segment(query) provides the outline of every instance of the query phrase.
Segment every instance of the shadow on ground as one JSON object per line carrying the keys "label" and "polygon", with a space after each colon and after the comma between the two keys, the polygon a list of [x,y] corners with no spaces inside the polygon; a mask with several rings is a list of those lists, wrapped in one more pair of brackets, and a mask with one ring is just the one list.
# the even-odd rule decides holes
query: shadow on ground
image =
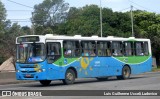
{"label": "shadow on ground", "polygon": [[[106,80],[100,81],[95,78],[91,78],[77,79],[74,84],[71,85],[77,85],[81,84],[82,86],[82,84],[91,83],[106,82],[107,83],[108,82],[123,81],[125,80],[119,80],[115,78],[117,77],[110,77],[110,78]],[[64,86],[72,86],[70,85],[64,85],[62,81],[60,80],[56,80],[58,81],[52,81],[50,85],[48,86],[44,86],[39,83],[38,84],[38,80],[36,84],[35,82],[33,85],[33,82],[31,86],[31,84],[25,85],[22,86],[25,87],[48,87],[55,86],[53,87]],[[143,78],[147,78],[145,77],[131,77],[132,78],[126,80],[130,80]]]}

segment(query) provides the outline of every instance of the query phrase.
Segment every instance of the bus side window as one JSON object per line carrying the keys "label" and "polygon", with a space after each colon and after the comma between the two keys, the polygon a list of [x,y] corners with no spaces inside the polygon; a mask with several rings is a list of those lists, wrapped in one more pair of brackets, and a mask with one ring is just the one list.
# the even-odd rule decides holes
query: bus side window
{"label": "bus side window", "polygon": [[71,57],[72,51],[72,46],[73,46],[71,41],[63,41],[64,51],[64,56],[67,57]]}
{"label": "bus side window", "polygon": [[98,56],[111,56],[111,43],[107,41],[99,41],[98,40],[97,45]]}
{"label": "bus side window", "polygon": [[93,41],[89,43],[89,56],[96,56],[96,42]]}
{"label": "bus side window", "polygon": [[81,42],[82,48],[82,56],[96,56],[96,42],[94,41],[83,41]]}
{"label": "bus side window", "polygon": [[76,58],[77,57],[81,56],[81,51],[80,42],[79,41],[75,41],[75,46],[74,49]]}
{"label": "bus side window", "polygon": [[111,42],[107,42],[107,56],[111,56]]}
{"label": "bus side window", "polygon": [[148,42],[144,42],[143,45],[144,50],[143,48],[144,51],[144,55],[147,55],[145,56],[149,55]]}
{"label": "bus side window", "polygon": [[123,54],[123,49],[122,42],[118,41],[113,41],[112,44],[112,55],[115,56],[122,56]]}
{"label": "bus side window", "polygon": [[105,42],[101,41],[98,41],[97,43],[98,55],[99,56],[106,56],[106,53],[107,55],[105,48],[106,50]]}
{"label": "bus side window", "polygon": [[124,55],[127,56],[132,56],[133,54],[133,42],[124,42]]}
{"label": "bus side window", "polygon": [[64,51],[64,56],[67,57],[76,57],[80,56],[80,46],[79,41],[75,41],[65,40],[67,41],[63,41]]}
{"label": "bus side window", "polygon": [[143,42],[135,42],[135,52],[137,56],[143,56],[144,55],[143,48]]}

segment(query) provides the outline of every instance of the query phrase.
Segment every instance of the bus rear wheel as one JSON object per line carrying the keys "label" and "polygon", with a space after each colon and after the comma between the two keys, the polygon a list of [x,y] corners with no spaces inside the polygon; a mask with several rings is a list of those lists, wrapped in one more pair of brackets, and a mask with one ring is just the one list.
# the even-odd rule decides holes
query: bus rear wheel
{"label": "bus rear wheel", "polygon": [[62,80],[64,84],[69,85],[69,84],[73,84],[75,80],[75,74],[74,70],[70,69],[69,68],[66,72],[65,77],[66,78]]}
{"label": "bus rear wheel", "polygon": [[129,67],[128,66],[124,66],[122,70],[122,75],[121,76],[117,76],[117,79],[122,80],[129,79],[130,77],[131,71]]}
{"label": "bus rear wheel", "polygon": [[51,82],[51,80],[40,80],[39,82],[44,86],[48,86]]}

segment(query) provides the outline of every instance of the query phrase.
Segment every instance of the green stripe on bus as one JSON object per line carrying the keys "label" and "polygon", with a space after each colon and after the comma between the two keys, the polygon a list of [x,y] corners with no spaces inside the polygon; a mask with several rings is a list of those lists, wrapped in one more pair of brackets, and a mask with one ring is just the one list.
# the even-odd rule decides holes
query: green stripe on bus
{"label": "green stripe on bus", "polygon": [[[73,62],[77,60],[77,62],[79,58],[67,58],[61,57],[61,58],[57,60],[54,64],[60,66],[64,66]],[[65,61],[67,62],[64,62]]]}
{"label": "green stripe on bus", "polygon": [[144,62],[148,59],[150,59],[148,58],[152,56],[129,56],[127,57],[113,57],[116,58],[118,60],[127,64],[136,64]]}

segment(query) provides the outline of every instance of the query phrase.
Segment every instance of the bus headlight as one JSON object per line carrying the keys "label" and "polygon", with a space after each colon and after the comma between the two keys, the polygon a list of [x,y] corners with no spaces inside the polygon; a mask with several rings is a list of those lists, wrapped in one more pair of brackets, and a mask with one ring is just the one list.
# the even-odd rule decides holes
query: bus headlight
{"label": "bus headlight", "polygon": [[16,70],[16,72],[20,72],[20,70]]}
{"label": "bus headlight", "polygon": [[46,70],[44,69],[39,69],[38,72],[44,72]]}
{"label": "bus headlight", "polygon": [[43,72],[42,69],[39,69],[38,72]]}

